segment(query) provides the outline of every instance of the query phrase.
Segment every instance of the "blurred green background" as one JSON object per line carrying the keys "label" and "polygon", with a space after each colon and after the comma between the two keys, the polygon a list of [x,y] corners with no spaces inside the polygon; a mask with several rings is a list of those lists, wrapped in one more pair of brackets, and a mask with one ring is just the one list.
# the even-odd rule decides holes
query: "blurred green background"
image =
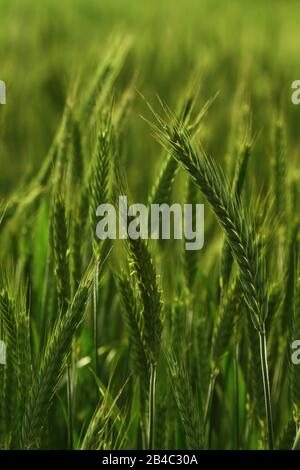
{"label": "blurred green background", "polygon": [[[0,32],[0,78],[7,83],[7,105],[0,107],[0,196],[7,196],[31,174],[37,171],[48,150],[61,116],[69,87],[78,79],[80,94],[101,60],[114,34],[130,34],[133,41],[131,51],[119,80],[121,85],[127,84],[138,73],[137,90],[141,92],[153,103],[158,93],[173,108],[178,102],[178,98],[194,75],[199,82],[203,101],[220,90],[219,96],[208,117],[214,131],[213,135],[207,135],[206,146],[218,160],[228,152],[228,132],[235,98],[241,88],[251,103],[254,117],[254,129],[261,134],[256,146],[257,162],[262,166],[269,155],[270,113],[265,113],[266,108],[272,106],[273,116],[283,108],[285,112],[291,152],[290,159],[296,158],[299,148],[298,142],[300,109],[292,105],[290,99],[290,86],[292,81],[298,78],[300,5],[298,1],[262,0],[244,1],[184,0],[155,0],[147,3],[136,0],[44,0],[40,2],[32,0],[0,0],[1,27]],[[145,104],[137,93],[127,135],[129,161],[149,165],[149,171],[144,173],[142,182],[136,177],[132,185],[147,189],[159,161],[159,150],[147,127],[138,114],[146,114]]]}

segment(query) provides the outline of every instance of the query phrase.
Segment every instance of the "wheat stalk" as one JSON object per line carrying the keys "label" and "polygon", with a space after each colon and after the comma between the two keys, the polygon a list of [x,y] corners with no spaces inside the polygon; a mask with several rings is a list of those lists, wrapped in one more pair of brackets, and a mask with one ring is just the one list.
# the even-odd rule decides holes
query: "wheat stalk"
{"label": "wheat stalk", "polygon": [[218,220],[224,231],[234,257],[240,269],[240,276],[248,309],[254,326],[258,333],[260,342],[261,367],[264,390],[266,413],[268,424],[268,434],[269,446],[272,450],[274,444],[269,380],[267,360],[265,322],[268,311],[267,280],[264,259],[260,254],[257,242],[257,237],[249,215],[242,206],[240,200],[232,196],[226,178],[213,160],[207,157],[202,151],[201,155],[193,145],[187,132],[180,123],[170,128],[158,117],[163,130],[157,129],[159,137],[163,144],[171,148],[174,157],[187,171],[206,197],[216,215]]}
{"label": "wheat stalk", "polygon": [[26,403],[22,425],[21,436],[22,447],[28,449],[38,447],[42,429],[46,418],[46,414],[49,408],[54,395],[65,364],[70,353],[72,340],[83,319],[85,309],[93,279],[93,270],[89,270],[79,287],[72,302],[63,316],[59,316],[57,320],[54,328],[48,338],[40,367],[35,378]]}

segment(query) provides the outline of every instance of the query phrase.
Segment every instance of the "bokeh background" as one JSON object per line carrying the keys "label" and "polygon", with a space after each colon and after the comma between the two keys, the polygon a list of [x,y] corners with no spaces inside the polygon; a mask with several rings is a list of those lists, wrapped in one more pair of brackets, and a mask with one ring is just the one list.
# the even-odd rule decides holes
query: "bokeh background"
{"label": "bokeh background", "polygon": [[[203,101],[220,90],[219,96],[209,116],[214,128],[214,134],[207,137],[207,148],[213,152],[216,158],[221,158],[228,151],[228,135],[234,101],[241,88],[253,107],[254,128],[263,133],[256,147],[259,165],[263,166],[270,153],[269,142],[270,114],[265,112],[271,105],[274,116],[282,107],[286,111],[292,158],[298,153],[299,111],[290,101],[290,83],[297,78],[299,59],[299,22],[300,6],[298,0],[255,0],[251,1],[235,0],[194,0],[178,1],[167,0],[144,2],[136,0],[46,0],[39,2],[32,0],[0,0],[1,21],[0,40],[0,78],[7,83],[7,105],[0,108],[0,194],[5,197],[18,186],[26,176],[39,168],[52,140],[63,110],[66,96],[71,83],[79,79],[81,94],[115,34],[131,34],[133,43],[126,65],[118,80],[124,85],[137,75],[137,90],[142,92],[152,103],[158,93],[171,107],[177,104],[179,96],[190,81],[193,74],[198,77]],[[150,166],[140,187],[147,189],[158,160],[158,150],[146,124],[141,121],[139,114],[145,115],[145,105],[137,94],[130,122],[127,142],[130,159]]]}

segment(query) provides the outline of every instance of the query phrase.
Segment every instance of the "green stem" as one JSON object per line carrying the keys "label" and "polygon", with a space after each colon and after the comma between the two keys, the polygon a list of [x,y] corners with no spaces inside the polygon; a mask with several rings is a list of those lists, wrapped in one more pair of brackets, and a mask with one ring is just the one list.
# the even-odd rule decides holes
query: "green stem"
{"label": "green stem", "polygon": [[148,431],[148,450],[153,450],[154,446],[154,432],[155,410],[155,399],[156,377],[156,365],[152,364],[151,364],[150,369],[150,373],[149,396],[149,408]]}
{"label": "green stem", "polygon": [[207,437],[206,437],[209,433],[209,429],[210,425],[209,420],[211,413],[211,409],[214,391],[216,379],[218,374],[217,370],[216,370],[214,371],[213,371],[210,377],[210,379],[208,391],[206,404],[204,416],[204,435],[206,439],[206,444],[207,442]]}
{"label": "green stem", "polygon": [[73,423],[72,402],[72,393],[71,372],[71,365],[69,362],[67,365],[67,398],[68,418],[68,444],[69,450],[73,450]]}
{"label": "green stem", "polygon": [[[94,347],[94,356],[95,374],[97,378],[98,376],[98,322],[98,316],[97,312],[98,302],[98,293],[99,279],[98,262],[97,265],[95,272],[95,276],[93,290],[93,325]],[[98,388],[96,383],[96,401],[98,401]]]}
{"label": "green stem", "polygon": [[272,418],[272,411],[271,402],[270,387],[269,378],[267,357],[267,353],[266,336],[264,326],[260,332],[259,330],[260,346],[260,354],[262,374],[264,391],[264,394],[266,413],[268,432],[268,445],[270,450],[274,449],[273,427]]}
{"label": "green stem", "polygon": [[240,445],[239,440],[239,387],[238,366],[238,344],[236,344],[234,360],[234,391],[235,399],[234,397],[235,405],[235,428],[236,438],[235,440],[236,450],[239,450]]}

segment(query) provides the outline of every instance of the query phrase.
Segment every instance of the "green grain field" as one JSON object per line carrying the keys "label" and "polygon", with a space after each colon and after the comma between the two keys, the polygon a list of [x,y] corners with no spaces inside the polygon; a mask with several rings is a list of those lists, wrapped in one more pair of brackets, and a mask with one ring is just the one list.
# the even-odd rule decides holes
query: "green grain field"
{"label": "green grain field", "polygon": [[[300,78],[299,59],[300,37],[299,30],[300,4],[295,0],[184,0],[154,0],[148,3],[136,0],[0,0],[0,78],[6,85],[6,104],[0,104],[0,339],[6,347],[6,364],[0,364],[0,449],[126,450],[131,449],[300,449],[300,340],[300,105],[292,104],[292,83]],[[200,251],[185,250],[185,240],[101,240],[96,236],[97,208],[102,202],[117,205],[119,196],[126,195],[131,204],[205,204],[205,243]]]}

